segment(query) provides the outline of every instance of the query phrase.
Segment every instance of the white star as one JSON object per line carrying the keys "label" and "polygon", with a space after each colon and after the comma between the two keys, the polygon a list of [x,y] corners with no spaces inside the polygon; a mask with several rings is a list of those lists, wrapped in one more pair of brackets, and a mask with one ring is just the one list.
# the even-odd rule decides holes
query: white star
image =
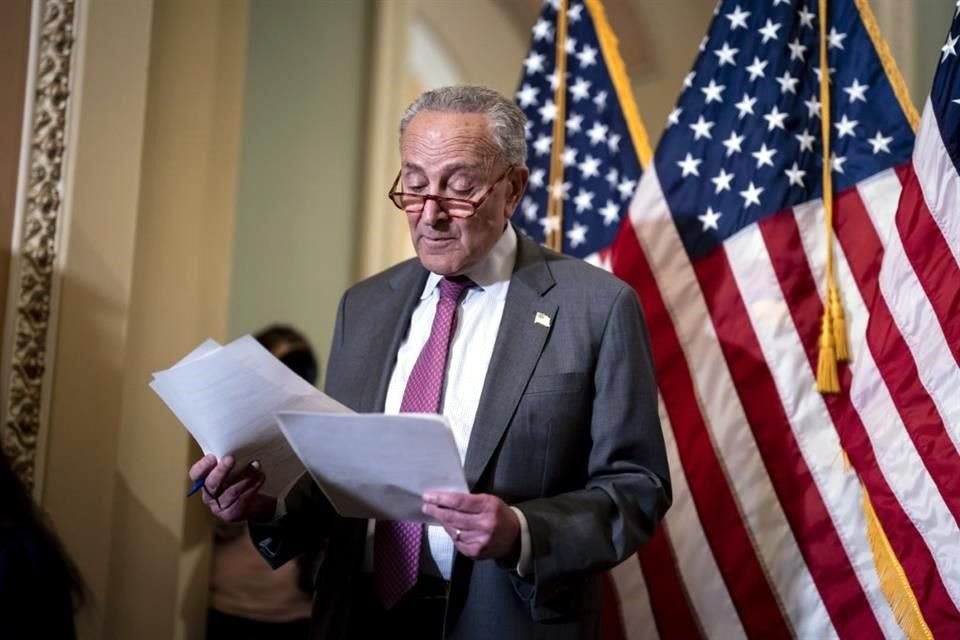
{"label": "white star", "polygon": [[537,218],[538,206],[534,200],[528,196],[525,196],[521,203],[521,207],[525,219],[529,222],[534,222]]}
{"label": "white star", "polygon": [[771,111],[762,117],[768,122],[768,131],[771,131],[776,128],[783,129],[785,130],[784,122],[790,112],[780,112],[775,104]]}
{"label": "white star", "polygon": [[789,5],[791,1],[792,0],[774,0],[774,7],[779,6],[780,3]]}
{"label": "white star", "polygon": [[[817,77],[818,83],[821,81],[822,73],[821,69],[818,67],[816,67],[812,70]],[[829,66],[828,71],[828,83],[832,83],[832,76],[836,70],[835,68]]]}
{"label": "white star", "polygon": [[813,28],[812,20],[816,15],[808,11],[806,7],[803,7],[798,13],[802,26]]}
{"label": "white star", "polygon": [[744,201],[744,208],[748,207],[752,204],[760,205],[760,201],[759,197],[765,189],[761,187],[756,187],[752,181],[749,184],[747,189],[739,192]]}
{"label": "white star", "polygon": [[718,221],[722,214],[719,212],[715,212],[712,208],[708,206],[707,211],[703,214],[697,216],[702,223],[703,227],[702,230],[706,231],[710,229],[718,230]]}
{"label": "white star", "polygon": [[804,53],[808,47],[800,43],[799,38],[796,38],[787,45],[790,50],[790,60],[792,61],[798,58],[801,62],[805,62]]}
{"label": "white star", "polygon": [[618,172],[616,168],[611,168],[608,172],[605,178],[611,188],[615,187],[619,179],[618,176]]}
{"label": "white star", "polygon": [[591,128],[591,129],[586,132],[590,139],[591,145],[596,145],[607,140],[608,127],[596,120]]}
{"label": "white star", "polygon": [[682,177],[686,177],[690,175],[700,176],[698,168],[702,161],[702,159],[694,159],[688,151],[684,160],[676,162],[682,168]]}
{"label": "white star", "polygon": [[767,19],[765,26],[757,31],[763,36],[762,44],[766,44],[770,39],[776,39],[778,35],[778,31],[781,27],[781,23],[774,23],[769,19]]}
{"label": "white star", "polygon": [[620,207],[608,199],[604,207],[599,210],[599,213],[603,216],[605,225],[608,226],[613,223],[619,221],[620,217]]}
{"label": "white star", "polygon": [[776,80],[780,85],[781,91],[783,93],[791,93],[796,94],[795,86],[799,81],[799,79],[790,76],[788,71],[784,71],[784,73],[781,77],[777,77]]}
{"label": "white star", "polygon": [[535,41],[539,41],[544,40],[551,41],[553,40],[554,30],[551,22],[541,18],[537,21],[532,30]]}
{"label": "white star", "polygon": [[574,83],[570,88],[570,92],[574,103],[576,103],[583,99],[589,99],[589,94],[590,82],[581,77],[577,77]]}
{"label": "white star", "polygon": [[617,189],[620,194],[622,200],[628,200],[633,194],[637,184],[635,180],[625,179],[618,184]]}
{"label": "white star", "polygon": [[951,101],[954,103],[960,105],[960,99],[955,99]]}
{"label": "white star", "polygon": [[721,67],[725,64],[735,65],[734,57],[738,53],[739,49],[730,47],[728,43],[725,42],[720,50],[714,50],[714,54],[718,56],[719,60],[719,66]]}
{"label": "white star", "polygon": [[601,162],[599,159],[595,158],[589,154],[587,154],[585,160],[578,165],[579,171],[580,169],[582,179],[587,179],[591,177],[595,177],[599,175],[599,169]]}
{"label": "white star", "polygon": [[695,77],[696,73],[695,71],[690,71],[685,77],[683,84],[686,89],[692,87],[693,81]]}
{"label": "white star", "polygon": [[843,114],[840,122],[833,123],[838,132],[838,139],[842,139],[845,135],[855,136],[854,132],[854,128],[858,125],[858,121],[848,119],[847,115]]}
{"label": "white star", "polygon": [[730,136],[721,143],[727,148],[726,156],[729,157],[734,153],[742,151],[741,146],[745,138],[743,135],[739,135],[735,132],[731,132]]}
{"label": "white star", "polygon": [[874,154],[878,154],[881,150],[886,153],[890,153],[889,143],[893,141],[893,137],[884,137],[880,131],[877,131],[876,137],[866,140],[872,145]]}
{"label": "white star", "polygon": [[564,45],[565,53],[569,56],[574,55],[576,50],[577,39],[568,36]]}
{"label": "white star", "polygon": [[586,243],[586,235],[588,230],[587,226],[579,222],[574,222],[572,228],[566,232],[566,236],[569,241],[571,248],[576,248],[581,244]]}
{"label": "white star", "polygon": [[723,191],[730,190],[730,184],[734,177],[734,173],[727,173],[722,167],[718,175],[711,179],[715,186],[715,194],[719,194]]}
{"label": "white star", "polygon": [[835,27],[831,27],[830,31],[828,35],[828,48],[835,48],[844,49],[842,42],[848,35],[845,33],[840,33],[836,31]]}
{"label": "white star", "polygon": [[569,132],[574,133],[578,133],[582,130],[583,116],[572,111],[571,114],[566,121],[566,127]]}
{"label": "white star", "polygon": [[721,95],[725,88],[725,85],[717,85],[714,79],[711,79],[707,87],[701,88],[701,91],[705,94],[706,104],[710,104],[713,100],[722,103]]}
{"label": "white star", "polygon": [[524,123],[524,129],[525,137],[528,141],[532,135],[532,128],[533,124],[527,119]]}
{"label": "white star", "polygon": [[548,99],[542,107],[538,109],[538,111],[544,123],[552,122],[556,117],[558,109],[552,99]]}
{"label": "white star", "polygon": [[832,170],[838,173],[842,174],[844,173],[843,166],[847,158],[843,156],[838,156],[837,157],[835,153],[831,155],[831,166]]}
{"label": "white star", "polygon": [[530,173],[529,182],[534,189],[538,189],[543,187],[546,173],[545,169],[537,168]]}
{"label": "white star", "polygon": [[544,5],[550,5],[554,11],[559,11],[560,7],[560,0],[544,0]]}
{"label": "white star", "polygon": [[619,152],[619,143],[621,140],[621,135],[614,133],[608,137],[607,144],[609,149],[611,153],[615,153]]}
{"label": "white star", "polygon": [[525,82],[521,89],[517,92],[516,97],[520,103],[521,107],[526,108],[537,104],[537,96],[539,92],[539,88],[533,87]]}
{"label": "white star", "polygon": [[776,149],[769,149],[764,142],[759,151],[750,153],[757,161],[757,169],[759,169],[765,165],[774,166],[772,160],[773,156],[777,153]]}
{"label": "white star", "polygon": [[545,216],[539,220],[539,222],[543,228],[544,235],[547,236],[552,232],[559,231],[560,223],[559,217],[555,216]]}
{"label": "white star", "polygon": [[698,140],[704,137],[712,140],[712,136],[710,132],[715,123],[706,121],[702,115],[700,115],[697,122],[689,125],[690,129],[694,131],[694,140]]}
{"label": "white star", "polygon": [[795,138],[800,142],[800,151],[813,151],[813,144],[816,138],[810,134],[806,127],[801,134],[795,134]]}
{"label": "white star", "polygon": [[584,45],[580,52],[575,56],[577,57],[581,68],[585,68],[596,64],[596,57],[598,53],[598,50],[588,45]]}
{"label": "white star", "polygon": [[576,157],[579,150],[574,147],[568,147],[563,150],[562,157],[563,165],[566,167],[572,166],[576,164]]}
{"label": "white star", "polygon": [[596,107],[599,112],[603,112],[606,106],[607,95],[607,91],[599,91],[595,96],[592,101]]}
{"label": "white star", "polygon": [[557,200],[561,199],[565,200],[569,199],[569,191],[571,186],[571,182],[561,182],[560,180],[556,180],[549,186],[550,193],[550,197]]}
{"label": "white star", "polygon": [[568,9],[567,13],[568,19],[570,23],[575,23],[579,21],[582,17],[581,13],[584,7],[583,5],[575,5]]}
{"label": "white star", "polygon": [[683,110],[681,107],[675,107],[671,112],[668,117],[668,127],[674,125],[679,124],[679,117]]}
{"label": "white star", "polygon": [[804,101],[804,103],[808,109],[808,117],[812,118],[815,117],[820,117],[821,105],[820,101],[816,98],[818,97],[814,95],[808,100]]}
{"label": "white star", "polygon": [[725,17],[730,21],[731,32],[739,28],[746,28],[747,26],[746,19],[752,14],[749,12],[744,12],[738,4],[733,12],[725,15]]}
{"label": "white star", "polygon": [[749,66],[746,69],[750,75],[750,80],[752,81],[765,76],[764,70],[768,63],[767,61],[760,61],[758,57],[754,57],[753,63]]}
{"label": "white star", "polygon": [[523,63],[525,67],[526,74],[532,74],[542,72],[544,69],[545,56],[531,51]]}
{"label": "white star", "polygon": [[698,47],[699,51],[702,52],[704,51],[709,38],[708,35],[704,35]]}
{"label": "white star", "polygon": [[[559,85],[559,77],[556,69],[547,76],[547,77],[551,90],[556,91]],[[565,73],[565,80],[569,80],[570,73]]]}
{"label": "white star", "polygon": [[785,170],[785,174],[787,175],[790,186],[794,185],[804,187],[803,177],[805,176],[806,172],[800,169],[797,162],[794,162],[792,167]]}
{"label": "white star", "polygon": [[849,100],[851,104],[858,100],[864,101],[866,104],[865,91],[870,87],[865,84],[860,84],[857,78],[854,78],[853,82],[850,86],[843,89],[843,91],[849,95]]}
{"label": "white star", "polygon": [[593,192],[580,188],[577,195],[574,199],[575,208],[577,213],[582,213],[582,212],[593,208],[592,200],[594,196]]}
{"label": "white star", "polygon": [[945,61],[950,55],[957,55],[956,46],[960,39],[960,35],[953,37],[948,33],[947,41],[941,49],[942,54],[941,63]]}
{"label": "white star", "polygon": [[754,115],[753,107],[757,101],[757,97],[750,97],[745,93],[742,100],[734,105],[739,110],[739,118],[741,119],[748,114]]}
{"label": "white star", "polygon": [[540,135],[533,145],[537,156],[545,155],[550,152],[550,148],[552,144],[552,136],[548,136],[544,134],[540,134]]}

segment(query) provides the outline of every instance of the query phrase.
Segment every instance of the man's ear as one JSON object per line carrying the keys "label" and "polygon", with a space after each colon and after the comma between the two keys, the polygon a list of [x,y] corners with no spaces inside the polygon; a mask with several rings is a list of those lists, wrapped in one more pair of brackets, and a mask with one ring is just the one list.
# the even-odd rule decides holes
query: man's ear
{"label": "man's ear", "polygon": [[522,197],[528,182],[529,176],[529,170],[526,166],[518,165],[511,170],[508,179],[508,188],[506,196],[506,205],[508,212],[508,217],[511,216],[516,209]]}

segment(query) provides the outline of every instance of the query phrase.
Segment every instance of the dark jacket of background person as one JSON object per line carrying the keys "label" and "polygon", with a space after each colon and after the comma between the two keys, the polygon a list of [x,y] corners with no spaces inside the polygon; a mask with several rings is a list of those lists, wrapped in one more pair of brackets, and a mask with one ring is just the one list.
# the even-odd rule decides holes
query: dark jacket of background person
{"label": "dark jacket of background person", "polygon": [[84,601],[85,588],[79,573],[50,527],[45,516],[33,501],[26,487],[14,471],[6,456],[0,451],[0,638],[11,640],[39,638],[54,640],[75,638],[74,612]]}

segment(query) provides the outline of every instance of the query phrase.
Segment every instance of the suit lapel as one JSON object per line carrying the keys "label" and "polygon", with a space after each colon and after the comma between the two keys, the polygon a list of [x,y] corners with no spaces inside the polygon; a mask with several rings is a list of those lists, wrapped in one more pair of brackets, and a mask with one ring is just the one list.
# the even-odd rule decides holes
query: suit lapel
{"label": "suit lapel", "polygon": [[540,248],[518,231],[518,251],[516,264],[504,307],[502,319],[486,376],[466,455],[464,468],[468,486],[472,489],[478,481],[507,428],[548,338],[556,315],[557,305],[544,299],[544,295],[555,283]]}
{"label": "suit lapel", "polygon": [[[376,310],[380,317],[371,326],[386,328],[370,335],[365,368],[367,380],[376,381],[375,393],[366,404],[371,412],[383,412],[390,379],[393,371],[400,346],[407,333],[412,314],[420,299],[427,276],[427,272],[416,259],[409,261],[409,267],[401,270],[388,280],[388,288],[380,305]],[[382,318],[396,318],[397,322],[383,322]]]}

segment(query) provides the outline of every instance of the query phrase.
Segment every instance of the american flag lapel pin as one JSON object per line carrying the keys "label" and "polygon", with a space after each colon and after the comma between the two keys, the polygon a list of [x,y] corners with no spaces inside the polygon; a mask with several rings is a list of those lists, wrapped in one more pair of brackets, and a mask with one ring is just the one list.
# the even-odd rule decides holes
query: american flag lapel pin
{"label": "american flag lapel pin", "polygon": [[547,315],[541,312],[537,312],[535,316],[534,323],[541,325],[547,328],[551,327],[551,318]]}

